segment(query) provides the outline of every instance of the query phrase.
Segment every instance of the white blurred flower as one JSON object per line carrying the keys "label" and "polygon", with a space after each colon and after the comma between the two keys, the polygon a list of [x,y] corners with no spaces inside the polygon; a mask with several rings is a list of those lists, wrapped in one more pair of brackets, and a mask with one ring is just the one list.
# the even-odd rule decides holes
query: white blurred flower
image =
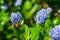
{"label": "white blurred flower", "polygon": [[59,8],[58,13],[60,13],[60,9]]}

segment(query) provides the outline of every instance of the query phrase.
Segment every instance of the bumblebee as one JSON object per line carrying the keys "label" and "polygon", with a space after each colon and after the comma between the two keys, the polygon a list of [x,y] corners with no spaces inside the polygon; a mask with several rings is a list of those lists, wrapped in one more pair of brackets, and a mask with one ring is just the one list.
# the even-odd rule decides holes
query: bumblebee
{"label": "bumblebee", "polygon": [[18,22],[14,24],[13,27],[18,28],[19,28],[20,24]]}

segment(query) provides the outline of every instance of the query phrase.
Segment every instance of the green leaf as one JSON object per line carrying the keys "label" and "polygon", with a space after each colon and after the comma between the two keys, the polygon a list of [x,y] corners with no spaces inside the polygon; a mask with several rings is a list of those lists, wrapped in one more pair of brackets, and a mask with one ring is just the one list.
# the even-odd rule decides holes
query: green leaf
{"label": "green leaf", "polygon": [[[31,29],[31,40],[38,40],[39,36],[40,27],[37,25]],[[38,27],[37,28],[37,26],[38,26]]]}
{"label": "green leaf", "polygon": [[51,19],[52,17],[51,18],[52,14],[50,13],[49,12],[48,19]]}
{"label": "green leaf", "polygon": [[26,40],[29,40],[30,38],[30,30],[27,25],[24,25],[25,33],[23,34]]}
{"label": "green leaf", "polygon": [[7,34],[6,38],[8,39],[12,38],[12,34]]}
{"label": "green leaf", "polygon": [[13,38],[12,40],[19,40],[17,38]]}
{"label": "green leaf", "polygon": [[31,9],[32,5],[32,2],[30,1],[25,1],[24,5],[23,6],[23,11],[25,11]]}
{"label": "green leaf", "polygon": [[47,19],[45,23],[45,27],[48,27],[53,26],[53,23],[51,19]]}
{"label": "green leaf", "polygon": [[3,25],[10,20],[8,11],[6,14],[4,11],[5,10],[2,10],[1,14],[0,18],[1,17],[0,21],[1,19],[1,25]]}
{"label": "green leaf", "polygon": [[48,19],[47,19],[44,26],[45,32],[45,34],[49,35],[48,34],[50,30],[53,26],[53,24],[52,20]]}
{"label": "green leaf", "polygon": [[60,24],[60,18],[57,17],[53,19],[53,24],[56,25]]}
{"label": "green leaf", "polygon": [[0,32],[3,31],[3,26],[0,25]]}
{"label": "green leaf", "polygon": [[0,3],[3,4],[4,2],[4,0],[0,0]]}
{"label": "green leaf", "polygon": [[51,40],[50,36],[49,35],[45,35],[44,40]]}
{"label": "green leaf", "polygon": [[35,12],[37,10],[38,6],[39,5],[35,4],[32,9],[28,12],[24,14],[25,18],[28,19],[31,17],[32,17],[32,16]]}

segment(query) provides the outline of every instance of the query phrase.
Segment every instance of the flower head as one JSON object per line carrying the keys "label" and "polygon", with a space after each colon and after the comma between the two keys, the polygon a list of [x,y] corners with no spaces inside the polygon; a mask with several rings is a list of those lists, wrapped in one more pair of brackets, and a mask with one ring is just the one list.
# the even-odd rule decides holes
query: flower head
{"label": "flower head", "polygon": [[21,5],[22,4],[22,0],[16,0],[15,5],[16,7]]}
{"label": "flower head", "polygon": [[50,11],[52,10],[49,11],[49,7],[48,9],[41,9],[41,10],[37,12],[37,17],[36,15],[35,21],[40,24],[44,23],[45,21],[48,17],[49,12],[52,12]]}
{"label": "flower head", "polygon": [[60,24],[56,26],[50,30],[49,34],[53,40],[55,39],[58,40],[60,39]]}
{"label": "flower head", "polygon": [[4,5],[2,5],[1,8],[5,10],[7,10],[8,9],[8,5],[6,4]]}
{"label": "flower head", "polygon": [[22,17],[22,16],[18,11],[17,13],[13,12],[11,14],[10,20],[11,19],[12,24],[14,24],[20,21]]}

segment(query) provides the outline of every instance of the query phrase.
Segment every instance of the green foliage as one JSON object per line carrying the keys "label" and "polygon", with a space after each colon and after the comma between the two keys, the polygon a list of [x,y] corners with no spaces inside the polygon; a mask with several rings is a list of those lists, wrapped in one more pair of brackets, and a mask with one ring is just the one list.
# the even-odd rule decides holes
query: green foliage
{"label": "green foliage", "polygon": [[53,19],[53,24],[56,25],[60,24],[60,18],[57,17]]}
{"label": "green foliage", "polygon": [[38,24],[37,26],[34,26],[34,28],[31,28],[31,40],[38,40],[39,36],[39,32],[40,28]]}
{"label": "green foliage", "polygon": [[[14,0],[12,0],[12,3],[11,3],[12,5],[9,5],[9,9],[8,10],[4,10],[1,8],[2,4],[4,4],[4,0],[0,0],[1,2],[0,2],[0,9],[2,10],[0,11],[0,40],[49,40],[50,39],[49,32],[51,28],[53,28],[54,26],[60,24],[60,18],[58,17],[55,18],[52,14],[52,13],[51,13],[48,15],[48,19],[45,22],[44,24],[37,24],[35,23],[34,19],[36,15],[36,12],[42,8],[42,5],[40,5],[40,2],[41,0],[23,0],[22,5],[18,7],[14,7],[13,3],[14,4]],[[11,23],[11,20],[10,20],[10,14],[11,14],[11,12],[16,12],[16,11],[19,11],[22,14],[22,20],[19,22],[20,24],[19,24],[20,26],[17,28],[14,27],[13,24]],[[25,23],[25,22],[27,22]],[[7,1],[8,2],[8,1]],[[9,3],[8,3],[9,4]],[[11,8],[10,8],[11,7]],[[53,18],[54,17],[54,18]],[[24,24],[23,23],[24,23]]]}
{"label": "green foliage", "polygon": [[[38,7],[38,5],[36,3],[28,13],[27,11],[25,15],[24,15],[26,19],[28,19],[34,14]],[[28,15],[27,16],[27,14],[28,14]]]}

